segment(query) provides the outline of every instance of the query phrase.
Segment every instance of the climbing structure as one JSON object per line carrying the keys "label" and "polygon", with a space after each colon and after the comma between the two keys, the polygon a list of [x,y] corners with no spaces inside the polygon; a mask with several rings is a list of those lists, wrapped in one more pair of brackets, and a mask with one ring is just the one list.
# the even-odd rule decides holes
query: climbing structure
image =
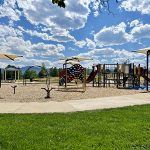
{"label": "climbing structure", "polygon": [[[116,63],[118,64],[99,64],[95,66],[93,66],[93,70],[90,75],[88,80],[87,81],[91,82],[92,79],[93,83],[93,86],[104,87],[116,86],[118,88],[136,88],[140,87],[140,77],[143,77],[146,81],[147,79],[147,70],[140,67],[140,65],[137,66],[132,63],[133,64],[120,64]],[[150,81],[149,77],[148,80]]]}
{"label": "climbing structure", "polygon": [[75,64],[69,68],[67,68],[67,75],[66,73],[66,69],[63,69],[59,74],[59,84],[60,86],[64,85],[65,82],[69,83],[70,82],[75,79],[78,79],[82,81],[83,83],[84,75],[84,68],[79,64]]}
{"label": "climbing structure", "polygon": [[[84,92],[86,89],[86,68],[82,67],[80,63],[80,61],[88,60],[92,60],[90,58],[80,57],[72,57],[70,58],[65,58],[65,63],[63,65],[63,69],[60,73],[59,71],[59,88],[60,86],[63,87],[64,85],[64,89],[65,89],[69,90],[67,89],[75,88],[77,89],[82,88]],[[67,68],[67,65],[71,65],[71,67]],[[75,86],[73,87],[72,85],[73,85]],[[70,83],[74,83],[72,84]],[[82,86],[79,86],[80,85]]]}

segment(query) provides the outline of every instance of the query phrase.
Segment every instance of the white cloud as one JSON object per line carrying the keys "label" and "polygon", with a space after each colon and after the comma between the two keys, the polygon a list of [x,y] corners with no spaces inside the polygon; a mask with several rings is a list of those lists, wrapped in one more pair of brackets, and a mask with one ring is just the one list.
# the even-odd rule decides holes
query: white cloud
{"label": "white cloud", "polygon": [[127,23],[129,24],[126,24],[123,22],[119,24],[116,26],[105,27],[99,31],[99,32],[94,35],[94,41],[96,42],[96,46],[102,47],[104,46],[121,45],[130,42],[130,43],[137,42],[137,41],[140,42],[140,40],[145,38],[149,39],[150,37],[150,24],[144,24],[138,20],[137,19],[130,22]]}
{"label": "white cloud", "polygon": [[87,46],[89,49],[94,49],[96,46],[95,42],[88,38],[86,38]]}
{"label": "white cloud", "polygon": [[[81,56],[93,58],[94,62],[93,61],[89,63],[92,63],[96,62],[103,63],[123,63],[128,59],[131,61],[129,62],[133,62],[137,64],[139,60],[139,63],[144,64],[145,62],[145,55],[136,53],[130,52],[124,49],[114,49],[110,47],[108,47],[106,48],[94,49],[89,51],[85,53],[80,53],[79,56]],[[86,62],[88,63],[90,62]]]}
{"label": "white cloud", "polygon": [[[53,45],[55,44],[46,44],[42,42],[37,43],[33,43],[29,40],[24,40],[23,37],[22,32],[17,29],[13,29],[12,27],[0,25],[0,42],[1,40],[0,48],[1,52],[11,53],[19,55],[21,55],[24,57],[19,61],[15,61],[16,64],[21,65],[27,62],[24,60],[28,60],[29,62],[27,63],[33,64],[32,60],[34,60],[34,64],[36,62],[46,62],[50,64],[54,64],[56,61],[64,56],[63,51],[64,53],[65,48],[63,45],[59,44]],[[22,61],[22,63],[19,62]],[[4,65],[4,64],[5,63],[1,64]]]}
{"label": "white cloud", "polygon": [[97,17],[98,16],[100,11],[98,10],[103,7],[102,6],[100,3],[100,1],[95,0],[91,0],[91,2],[90,6],[93,11],[94,16]]}
{"label": "white cloud", "polygon": [[24,32],[29,34],[29,35],[38,37],[46,41],[50,41],[63,42],[67,42],[74,41],[74,42],[76,41],[74,37],[70,35],[69,31],[65,31],[60,29],[59,31],[63,31],[59,33],[56,32],[55,34],[54,30],[52,33],[51,31],[52,35],[50,35],[47,33],[43,31],[44,32],[40,32],[36,30],[30,30],[28,29],[26,30],[21,27],[19,27],[20,30]]}
{"label": "white cloud", "polygon": [[14,37],[18,36],[22,36],[22,32],[20,30],[16,29],[12,28],[14,27],[4,25],[0,25],[0,37],[3,38],[7,36],[11,36]]}
{"label": "white cloud", "polygon": [[123,44],[132,40],[132,36],[130,34],[126,33],[126,24],[123,22],[120,23],[120,24],[116,26],[106,27],[105,27],[99,31],[99,32],[94,35],[94,39],[97,45],[101,47],[103,46],[118,45],[119,45]]}
{"label": "white cloud", "polygon": [[134,27],[139,25],[140,23],[140,21],[136,19],[137,20],[134,20],[130,22],[129,23],[130,27]]}
{"label": "white cloud", "polygon": [[149,15],[150,13],[150,0],[126,0],[124,1],[123,1],[120,7],[123,8],[127,11],[138,11],[142,14],[146,14]]}
{"label": "white cloud", "polygon": [[76,41],[75,44],[77,46],[80,48],[82,48],[86,45],[86,41],[82,40],[80,41]]}
{"label": "white cloud", "polygon": [[10,18],[11,20],[18,21],[21,15],[21,12],[15,8],[17,7],[16,4],[16,0],[4,0],[4,4],[0,5],[0,17],[5,17],[6,16]]}
{"label": "white cloud", "polygon": [[134,26],[134,27],[130,32],[134,39],[138,39],[137,40],[146,38],[150,38],[150,24],[145,24],[139,23],[138,25]]}
{"label": "white cloud", "polygon": [[20,0],[18,3],[19,7],[21,7],[25,16],[31,23],[36,25],[41,24],[45,25],[45,26],[53,28],[56,27],[64,29],[72,29],[72,30],[84,27],[87,20],[87,18],[90,12],[89,5],[90,1],[84,0],[80,0],[76,1],[72,0],[67,0],[66,3],[66,9],[60,8],[56,5],[54,5],[48,0],[28,0],[24,1]]}

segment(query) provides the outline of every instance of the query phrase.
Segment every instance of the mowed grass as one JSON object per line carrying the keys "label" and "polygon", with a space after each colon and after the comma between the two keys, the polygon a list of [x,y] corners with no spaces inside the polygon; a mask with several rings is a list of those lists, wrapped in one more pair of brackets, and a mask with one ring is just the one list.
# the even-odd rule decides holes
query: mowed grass
{"label": "mowed grass", "polygon": [[25,115],[17,114],[0,114],[0,149],[19,150],[69,150],[75,150],[73,149],[82,150],[89,150],[93,149],[108,150],[129,150],[134,150],[150,149],[150,105],[145,105],[141,106],[128,107],[124,108],[93,111],[81,112],[61,114],[53,113],[55,114],[23,114]]}

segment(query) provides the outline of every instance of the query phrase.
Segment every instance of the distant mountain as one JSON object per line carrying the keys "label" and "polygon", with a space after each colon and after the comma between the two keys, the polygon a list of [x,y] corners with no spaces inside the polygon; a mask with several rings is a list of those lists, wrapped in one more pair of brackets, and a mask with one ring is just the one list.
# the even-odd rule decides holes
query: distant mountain
{"label": "distant mountain", "polygon": [[[23,75],[27,69],[32,70],[36,71],[37,74],[40,72],[41,68],[36,66],[31,67],[33,66],[26,66],[19,69],[22,71]],[[30,68],[31,69],[29,69],[29,68]]]}

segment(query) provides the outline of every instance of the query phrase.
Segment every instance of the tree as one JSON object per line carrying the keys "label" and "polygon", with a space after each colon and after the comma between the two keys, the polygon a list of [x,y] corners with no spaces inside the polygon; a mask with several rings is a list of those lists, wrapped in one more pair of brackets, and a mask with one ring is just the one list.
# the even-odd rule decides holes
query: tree
{"label": "tree", "polygon": [[35,70],[27,70],[24,74],[25,79],[36,78],[37,78],[37,74]]}
{"label": "tree", "polygon": [[50,73],[51,76],[53,77],[57,77],[58,75],[58,70],[55,66],[54,68],[51,68]]}
{"label": "tree", "polygon": [[64,1],[66,0],[52,0],[52,3],[55,4],[55,3],[60,7],[66,8],[65,7],[65,2]]}
{"label": "tree", "polygon": [[38,78],[43,78],[47,75],[47,71],[44,63],[42,63],[42,66],[40,71],[38,75],[40,77]]}

